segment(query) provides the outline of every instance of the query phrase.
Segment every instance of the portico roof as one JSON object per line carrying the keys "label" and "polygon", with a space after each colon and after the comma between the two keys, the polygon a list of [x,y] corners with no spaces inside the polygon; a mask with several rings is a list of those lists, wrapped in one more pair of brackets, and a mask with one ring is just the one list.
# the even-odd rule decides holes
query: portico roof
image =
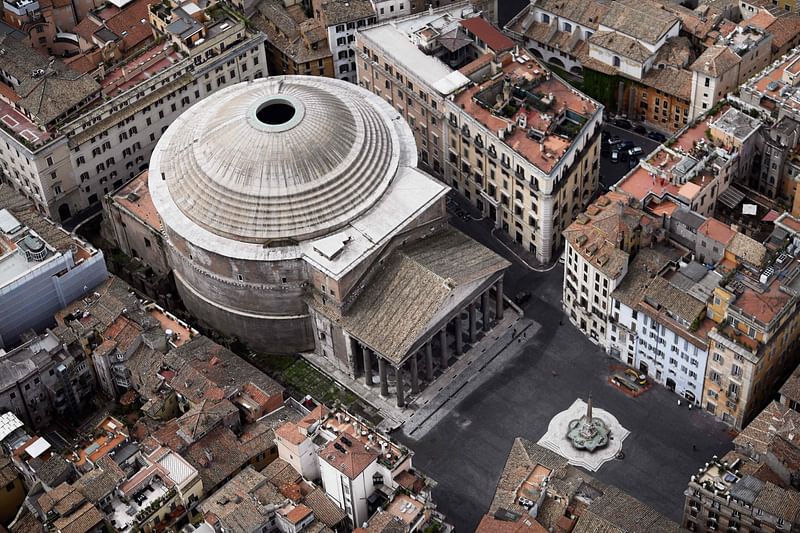
{"label": "portico roof", "polygon": [[[351,335],[364,343],[382,357],[395,364],[402,364],[418,340],[457,309],[479,288],[510,265],[505,259],[456,230],[447,228],[414,244],[400,248],[390,255],[382,269],[350,308],[341,316],[333,318]],[[322,312],[331,316],[331,310],[326,308]]]}

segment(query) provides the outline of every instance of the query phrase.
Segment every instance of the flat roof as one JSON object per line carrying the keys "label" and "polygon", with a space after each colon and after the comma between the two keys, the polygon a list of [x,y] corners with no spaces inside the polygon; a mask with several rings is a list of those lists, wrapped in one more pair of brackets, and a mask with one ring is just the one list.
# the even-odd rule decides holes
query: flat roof
{"label": "flat roof", "polygon": [[421,80],[429,86],[433,87],[443,95],[447,95],[470,83],[469,79],[458,71],[454,71],[436,57],[430,56],[421,51],[410,39],[408,35],[399,30],[391,23],[387,23],[364,30],[359,33],[380,47],[383,53],[390,56]]}
{"label": "flat roof", "polygon": [[[504,136],[503,142],[533,165],[546,174],[550,174],[577,139],[581,138],[581,133],[586,123],[598,112],[599,104],[551,74],[549,70],[534,59],[524,54],[507,58],[502,71],[505,76],[496,76],[475,85],[457,94],[453,103],[491,132],[507,129],[509,125],[518,125],[523,120],[526,127],[518,127]],[[497,98],[502,98],[505,80],[509,80],[513,88],[510,98],[502,111],[513,109],[509,113],[499,114],[493,111]],[[536,132],[540,140],[531,136],[531,132]],[[519,102],[526,103],[516,108]]]}
{"label": "flat roof", "polygon": [[33,443],[27,446],[26,451],[30,457],[35,458],[39,456],[51,447],[50,443],[45,439],[39,436]]}

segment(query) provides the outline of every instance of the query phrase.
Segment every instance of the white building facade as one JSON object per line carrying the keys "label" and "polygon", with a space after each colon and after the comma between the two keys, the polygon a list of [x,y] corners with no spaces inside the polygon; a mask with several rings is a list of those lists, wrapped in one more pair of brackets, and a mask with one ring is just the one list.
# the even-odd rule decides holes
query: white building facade
{"label": "white building facade", "polygon": [[698,402],[702,399],[703,385],[708,354],[708,343],[693,334],[685,328],[677,327],[672,320],[664,319],[657,314],[634,309],[612,297],[612,313],[610,317],[608,331],[608,351],[623,362],[645,374],[652,380],[693,402]]}
{"label": "white building facade", "polygon": [[608,343],[607,331],[609,312],[611,308],[611,294],[621,282],[627,271],[627,261],[621,274],[615,277],[611,276],[597,265],[597,259],[591,256],[586,258],[567,238],[565,253],[565,271],[563,289],[563,307],[573,325],[579,328],[593,343],[607,349]]}

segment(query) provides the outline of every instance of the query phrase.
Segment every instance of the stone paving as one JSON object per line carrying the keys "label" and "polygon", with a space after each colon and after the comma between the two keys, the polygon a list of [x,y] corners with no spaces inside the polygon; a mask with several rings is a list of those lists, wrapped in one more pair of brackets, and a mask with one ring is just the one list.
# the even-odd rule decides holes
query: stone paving
{"label": "stone paving", "polygon": [[[513,309],[507,309],[504,318],[467,351],[448,367],[446,371],[415,395],[406,392],[406,408],[397,407],[394,387],[390,387],[390,395],[386,397],[380,396],[380,386],[367,387],[361,379],[354,379],[344,372],[338,369],[326,358],[313,353],[300,354],[313,365],[375,408],[383,419],[378,426],[379,430],[389,432],[408,425],[417,428],[426,422],[428,426],[439,418],[434,416],[440,409],[447,408],[456,394],[470,392],[477,384],[473,377],[483,369],[508,346],[527,337],[532,321],[523,318]],[[473,387],[465,387],[472,381]]]}

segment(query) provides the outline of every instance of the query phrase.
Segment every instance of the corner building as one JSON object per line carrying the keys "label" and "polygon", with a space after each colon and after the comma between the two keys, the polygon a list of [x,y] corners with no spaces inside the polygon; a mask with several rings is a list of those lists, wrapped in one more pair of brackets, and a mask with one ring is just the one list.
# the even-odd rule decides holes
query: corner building
{"label": "corner building", "polygon": [[[148,173],[152,201],[162,221],[167,256],[184,303],[200,319],[225,334],[236,336],[254,349],[275,353],[315,351],[354,377],[363,374],[371,386],[374,364],[378,362],[382,393],[388,394],[388,366],[395,368],[396,381],[402,382],[403,367],[411,357],[412,383],[416,381],[416,355],[433,337],[447,339],[447,324],[469,311],[469,328],[453,326],[463,337],[468,329],[475,336],[477,301],[483,306],[482,326],[490,324],[489,297],[502,303],[502,276],[508,262],[446,225],[445,186],[418,170],[412,130],[385,101],[365,90],[341,81],[299,75],[256,80],[220,91],[184,114],[166,130],[154,152]],[[493,305],[497,319],[502,317],[502,305]],[[401,386],[397,403],[403,402]]]}

